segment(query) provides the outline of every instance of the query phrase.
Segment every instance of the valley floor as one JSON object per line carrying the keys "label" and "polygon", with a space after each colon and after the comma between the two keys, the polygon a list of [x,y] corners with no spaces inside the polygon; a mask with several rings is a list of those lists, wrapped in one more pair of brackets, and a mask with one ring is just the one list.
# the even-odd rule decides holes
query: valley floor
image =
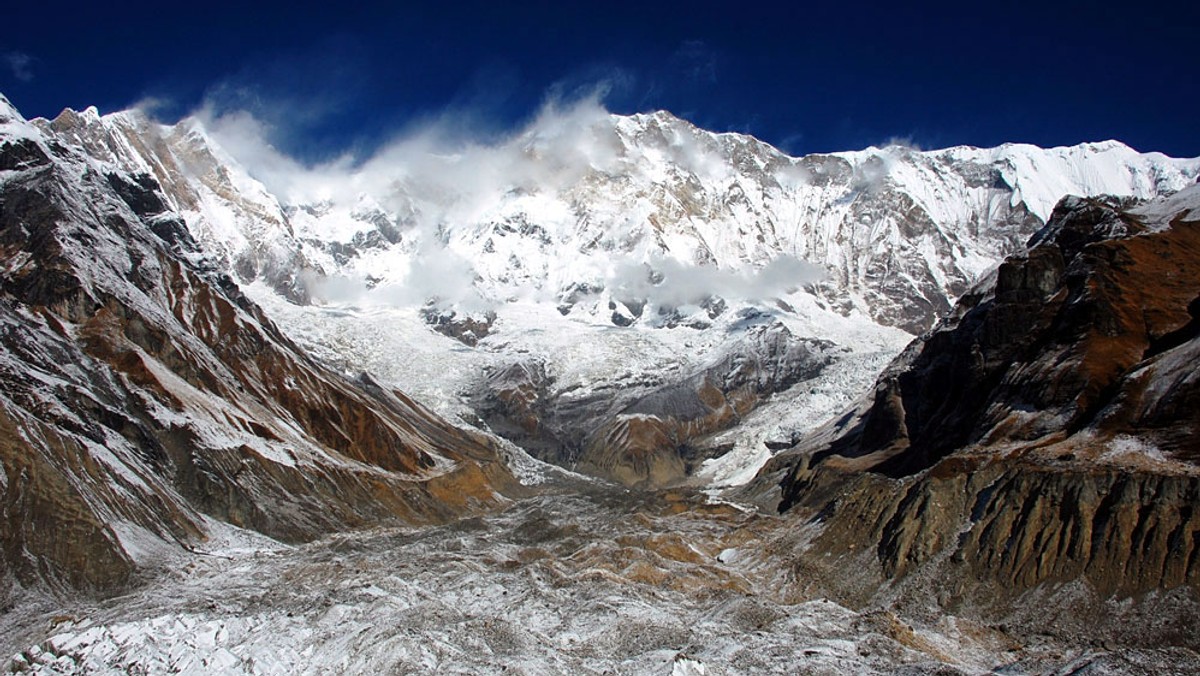
{"label": "valley floor", "polygon": [[388,528],[338,535],[294,548],[262,539],[232,538],[160,570],[133,593],[101,602],[28,601],[6,612],[0,624],[0,646],[11,658],[8,670],[41,673],[251,673],[692,674],[809,673],[1159,673],[1200,669],[1196,654],[1156,651],[1111,652],[1016,638],[962,618],[943,617],[933,626],[911,625],[885,608],[848,609],[813,592],[821,581],[798,578],[794,557],[802,555],[808,526],[689,492],[642,494],[575,479],[563,482],[502,512],[432,528]]}

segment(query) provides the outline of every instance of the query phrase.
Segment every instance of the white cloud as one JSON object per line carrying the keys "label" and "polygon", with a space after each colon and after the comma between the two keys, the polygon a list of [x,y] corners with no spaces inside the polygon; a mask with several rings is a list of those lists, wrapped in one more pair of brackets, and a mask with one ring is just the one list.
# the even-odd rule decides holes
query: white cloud
{"label": "white cloud", "polygon": [[34,58],[27,54],[22,52],[13,51],[4,54],[3,57],[5,63],[14,77],[21,82],[30,82],[35,78],[32,69]]}
{"label": "white cloud", "polygon": [[481,296],[474,285],[475,271],[469,262],[449,248],[425,241],[418,249],[402,259],[392,281],[376,285],[361,277],[338,275],[308,279],[310,294],[317,302],[366,306],[405,307],[420,306],[432,301],[437,306],[475,313],[492,309],[493,303]]}
{"label": "white cloud", "polygon": [[160,115],[168,113],[177,106],[176,102],[167,96],[151,95],[145,95],[130,106],[130,107],[139,111],[152,119],[160,119]]}
{"label": "white cloud", "polygon": [[534,120],[520,131],[492,141],[482,141],[462,126],[461,115],[446,115],[417,123],[366,158],[341,157],[318,165],[305,165],[279,151],[270,141],[273,131],[258,118],[244,111],[220,112],[208,104],[195,115],[210,134],[259,180],[284,201],[312,199],[314,195],[337,204],[353,204],[363,194],[382,195],[404,193],[421,197],[422,214],[429,220],[438,221],[470,214],[483,202],[507,191],[568,184],[589,168],[607,169],[618,160],[616,140],[602,123],[609,114],[599,102],[600,91],[572,103],[549,99]]}
{"label": "white cloud", "polygon": [[607,280],[607,285],[620,300],[644,300],[658,305],[675,307],[688,304],[695,304],[714,296],[732,300],[759,301],[786,294],[806,285],[820,281],[825,276],[822,268],[787,255],[781,255],[760,269],[724,270],[709,266],[688,265],[671,258],[658,258],[647,264],[627,263],[617,266]]}
{"label": "white cloud", "polygon": [[905,136],[893,136],[887,139],[882,146],[885,148],[895,148],[902,151],[905,150],[918,152],[924,150],[915,140],[910,134]]}

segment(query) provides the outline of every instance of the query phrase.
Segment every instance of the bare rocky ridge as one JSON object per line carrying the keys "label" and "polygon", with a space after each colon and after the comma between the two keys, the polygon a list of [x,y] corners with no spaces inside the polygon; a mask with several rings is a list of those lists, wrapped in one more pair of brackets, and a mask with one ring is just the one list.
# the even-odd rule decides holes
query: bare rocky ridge
{"label": "bare rocky ridge", "polygon": [[153,177],[128,174],[28,125],[0,98],[0,383],[0,499],[6,507],[0,534],[2,572],[8,583],[109,591],[128,583],[137,569],[169,550],[191,547],[207,538],[213,518],[290,542],[389,520],[436,522],[499,504],[516,483],[489,440],[449,425],[403,395],[363,377],[353,382],[311,360],[201,254],[183,221],[169,209]]}
{"label": "bare rocky ridge", "polygon": [[233,161],[218,147],[213,146],[198,123],[191,120],[167,128],[158,125],[136,109],[101,118],[94,108],[79,112],[67,108],[52,121],[34,119],[33,124],[60,141],[128,173],[155,182],[155,198],[161,200],[162,207],[180,215],[203,244],[204,253],[220,267],[244,283],[261,277],[287,298],[297,302],[308,302],[308,293],[303,279],[314,267],[295,244],[285,212],[260,186],[229,169]]}
{"label": "bare rocky ridge", "polygon": [[[1200,279],[1200,186],[1144,207],[1120,199],[1065,199],[1023,257],[1009,258],[988,281],[964,296],[951,316],[914,345],[883,374],[866,405],[774,460],[763,474],[782,481],[782,508],[822,524],[814,547],[859,572],[844,579],[845,591],[867,598],[890,594],[911,606],[927,606],[930,594],[946,612],[976,612],[991,618],[1014,616],[1049,599],[1060,599],[1073,609],[1039,618],[1026,612],[1021,620],[1065,636],[1115,636],[1151,644],[1198,647],[1192,632],[1200,601],[1200,471],[1195,450],[1200,447],[1195,356],[1200,343],[1194,326]],[[1109,599],[1131,599],[1132,606],[1113,607]],[[1137,632],[1127,625],[1133,615],[1139,616]]]}

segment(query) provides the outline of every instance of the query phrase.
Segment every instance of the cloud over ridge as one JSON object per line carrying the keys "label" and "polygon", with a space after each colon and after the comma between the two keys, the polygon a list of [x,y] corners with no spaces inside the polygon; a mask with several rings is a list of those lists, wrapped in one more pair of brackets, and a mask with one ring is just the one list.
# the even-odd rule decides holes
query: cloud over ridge
{"label": "cloud over ridge", "polygon": [[[602,84],[578,90],[569,98],[553,92],[526,124],[505,133],[475,130],[461,111],[451,111],[415,123],[363,157],[347,153],[325,162],[305,163],[278,149],[271,139],[288,132],[270,126],[258,116],[242,109],[228,109],[211,102],[192,115],[213,139],[286,207],[321,203],[322,213],[340,214],[344,222],[366,209],[381,209],[403,233],[388,261],[369,269],[326,270],[333,276],[310,280],[314,298],[329,302],[412,306],[434,299],[475,311],[505,298],[486,298],[476,283],[488,275],[508,277],[507,271],[496,272],[496,261],[482,261],[478,250],[463,249],[462,230],[489,227],[504,219],[531,219],[527,227],[551,230],[542,237],[566,237],[579,226],[568,202],[587,182],[627,180],[644,158],[630,151],[617,130],[617,122],[602,102],[607,89]],[[819,267],[786,255],[748,267],[722,269],[680,252],[641,249],[588,254],[572,271],[624,298],[671,306],[697,303],[714,296],[751,301],[776,296],[821,279]],[[542,251],[516,249],[507,254],[520,279],[506,281],[505,299],[526,294],[550,299],[564,282],[546,267],[563,264]],[[661,145],[667,161],[706,182],[728,179],[732,170],[725,160],[688,134],[677,133]],[[646,237],[646,214],[628,214],[625,223],[612,222],[604,236],[614,239]],[[330,233],[316,232],[316,239],[330,238]]]}

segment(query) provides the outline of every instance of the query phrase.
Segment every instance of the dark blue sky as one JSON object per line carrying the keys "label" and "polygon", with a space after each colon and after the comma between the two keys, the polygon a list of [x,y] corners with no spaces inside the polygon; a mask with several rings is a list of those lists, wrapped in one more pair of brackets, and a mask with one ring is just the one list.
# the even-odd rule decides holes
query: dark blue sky
{"label": "dark blue sky", "polygon": [[0,88],[26,116],[54,116],[64,107],[97,106],[106,113],[151,97],[162,104],[158,114],[169,121],[209,100],[219,108],[246,108],[278,127],[283,148],[311,161],[350,150],[364,153],[411,123],[450,112],[478,133],[501,133],[529,119],[549,95],[570,97],[603,84],[609,109],[623,113],[663,108],[712,130],[749,132],[794,154],[859,148],[901,137],[926,148],[962,144],[989,146],[1012,140],[1053,146],[1114,137],[1140,150],[1159,150],[1175,156],[1200,156],[1200,77],[1197,73],[1200,3],[1004,3],[739,2],[445,2],[419,4],[324,2],[308,9],[301,3],[112,3],[18,3],[6,9],[0,35]]}

